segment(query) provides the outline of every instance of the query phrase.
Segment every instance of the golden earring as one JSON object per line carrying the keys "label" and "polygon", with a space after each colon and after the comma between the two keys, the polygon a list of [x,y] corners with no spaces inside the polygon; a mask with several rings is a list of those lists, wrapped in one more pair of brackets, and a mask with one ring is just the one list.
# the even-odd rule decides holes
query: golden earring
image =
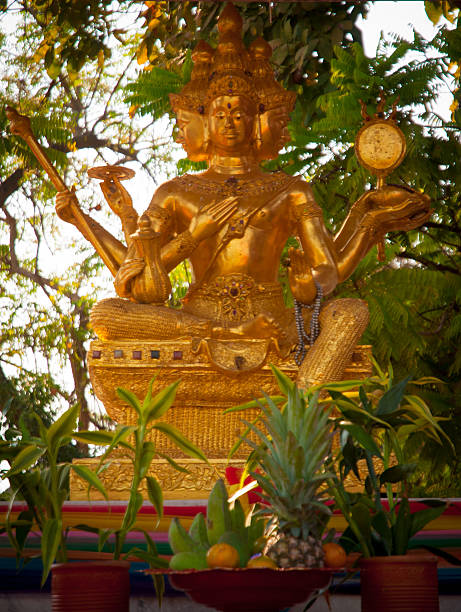
{"label": "golden earring", "polygon": [[205,153],[207,150],[210,142],[208,126],[208,122],[204,119],[203,128],[203,146]]}
{"label": "golden earring", "polygon": [[261,148],[262,142],[262,136],[261,119],[261,115],[262,114],[258,113],[256,119],[256,123],[255,128],[256,132],[255,137],[255,141],[257,148]]}

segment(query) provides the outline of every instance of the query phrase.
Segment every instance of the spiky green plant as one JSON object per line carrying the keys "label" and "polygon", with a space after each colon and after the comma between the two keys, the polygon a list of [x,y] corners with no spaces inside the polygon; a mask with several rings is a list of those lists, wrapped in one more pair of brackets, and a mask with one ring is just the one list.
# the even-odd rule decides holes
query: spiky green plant
{"label": "spiky green plant", "polygon": [[[321,538],[331,513],[326,501],[325,486],[331,475],[327,470],[331,452],[332,434],[329,422],[330,411],[319,405],[318,393],[303,392],[277,368],[272,368],[284,397],[283,405],[279,407],[274,399],[267,396],[255,403],[261,407],[262,415],[253,423],[245,422],[249,428],[242,439],[253,449],[249,461],[249,471],[262,490],[261,496],[267,504],[258,512],[269,519],[268,525],[271,532],[264,552],[281,567],[321,567],[323,563],[323,552]],[[254,432],[258,443],[248,437],[249,432]]]}

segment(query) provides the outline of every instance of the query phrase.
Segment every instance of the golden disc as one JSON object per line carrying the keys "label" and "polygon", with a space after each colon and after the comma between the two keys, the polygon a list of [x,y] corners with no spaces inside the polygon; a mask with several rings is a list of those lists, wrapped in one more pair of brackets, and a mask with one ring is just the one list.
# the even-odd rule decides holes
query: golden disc
{"label": "golden disc", "polygon": [[359,162],[373,174],[384,176],[388,174],[400,164],[406,152],[406,143],[404,134],[393,121],[382,119],[375,119],[366,123],[358,132],[355,141],[355,151]]}
{"label": "golden disc", "polygon": [[125,180],[133,178],[135,175],[135,171],[129,168],[123,166],[115,165],[108,165],[106,166],[101,166],[95,167],[88,169],[87,173],[89,177],[102,180],[111,180],[115,178],[119,180]]}

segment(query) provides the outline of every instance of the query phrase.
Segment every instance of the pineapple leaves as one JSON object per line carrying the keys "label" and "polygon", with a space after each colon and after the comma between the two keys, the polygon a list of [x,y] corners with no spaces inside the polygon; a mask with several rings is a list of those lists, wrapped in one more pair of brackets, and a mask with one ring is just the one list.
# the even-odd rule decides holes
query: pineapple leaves
{"label": "pineapple leaves", "polygon": [[280,407],[269,397],[263,393],[264,398],[258,404],[262,414],[251,423],[242,419],[247,428],[242,440],[254,450],[251,455],[252,465],[250,473],[262,490],[261,497],[270,505],[259,510],[261,515],[268,516],[277,529],[300,538],[306,538],[310,535],[319,538],[331,513],[330,508],[324,504],[327,493],[324,484],[334,475],[325,470],[331,450],[332,430],[330,419],[330,409],[320,405],[318,391],[306,395],[292,382],[274,368],[272,368],[282,391],[286,392],[285,401]]}

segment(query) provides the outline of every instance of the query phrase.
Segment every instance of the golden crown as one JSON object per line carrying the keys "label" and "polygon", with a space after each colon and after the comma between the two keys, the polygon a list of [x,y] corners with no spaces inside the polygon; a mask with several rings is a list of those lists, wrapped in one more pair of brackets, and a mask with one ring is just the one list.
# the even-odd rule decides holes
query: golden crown
{"label": "golden crown", "polygon": [[201,40],[193,53],[194,68],[190,82],[184,86],[180,93],[170,95],[173,110],[185,109],[203,113],[213,99],[225,95],[242,95],[248,98],[259,111],[280,107],[285,107],[288,113],[293,109],[296,96],[294,92],[285,90],[276,80],[269,60],[272,54],[271,46],[263,38],[256,39],[247,50],[242,42],[242,18],[233,4],[228,2],[221,14],[218,23],[219,41],[215,51]]}

